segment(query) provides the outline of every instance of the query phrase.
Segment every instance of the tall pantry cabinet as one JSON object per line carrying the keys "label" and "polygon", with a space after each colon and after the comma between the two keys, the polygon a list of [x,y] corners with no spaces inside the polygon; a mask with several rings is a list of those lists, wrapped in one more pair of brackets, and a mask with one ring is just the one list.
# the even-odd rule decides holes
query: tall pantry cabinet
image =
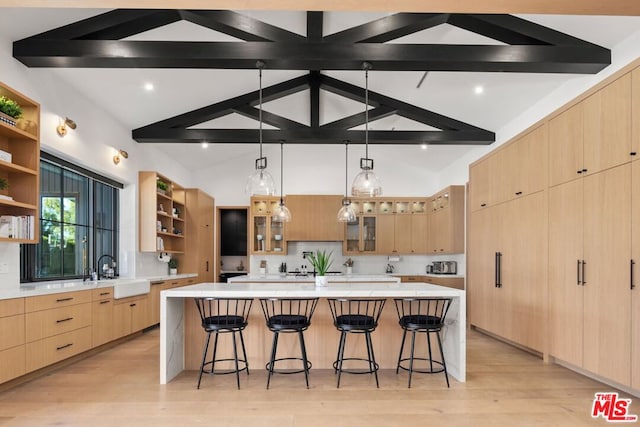
{"label": "tall pantry cabinet", "polygon": [[[535,125],[535,129],[548,128],[548,154],[538,164],[546,176],[539,201],[512,213],[504,206],[536,197],[538,192],[515,200],[506,199],[513,182],[523,179],[516,172],[524,169],[518,162],[530,162],[531,155],[509,161],[510,148],[524,138],[519,137],[470,166],[469,201],[468,263],[469,323],[532,349],[540,349],[522,340],[538,333],[528,342],[542,342],[542,353],[618,384],[640,390],[640,254],[640,161],[640,69],[631,70],[632,65]],[[547,287],[547,297],[539,299],[537,294],[528,295],[530,305],[521,300],[522,307],[534,314],[547,313],[541,318],[540,331],[526,330],[523,335],[514,334],[513,328],[496,324],[513,316],[512,308],[518,305],[512,297],[500,296],[508,305],[492,304],[501,301],[496,295],[508,287],[510,273],[507,252],[509,235],[517,233],[526,241],[548,248],[548,257],[532,257],[531,248],[521,251],[547,275],[527,277],[523,270],[513,272],[519,280],[536,287]],[[516,229],[510,221],[515,217],[519,225]],[[489,188],[502,180],[504,184]]]}

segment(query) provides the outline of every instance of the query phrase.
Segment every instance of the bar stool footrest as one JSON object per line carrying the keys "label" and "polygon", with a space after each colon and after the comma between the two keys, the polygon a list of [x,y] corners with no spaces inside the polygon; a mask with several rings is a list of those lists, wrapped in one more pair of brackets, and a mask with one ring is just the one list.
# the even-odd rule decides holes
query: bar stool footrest
{"label": "bar stool footrest", "polygon": [[[279,358],[272,361],[274,362],[269,362],[265,365],[265,369],[269,372],[271,371],[271,367],[272,363],[275,364],[275,362],[283,361],[288,360],[295,360],[303,362],[303,358],[290,357],[285,358]],[[274,368],[272,372],[279,374],[294,374],[301,373],[305,372],[305,369],[293,370],[277,370]],[[307,372],[311,369],[313,363],[307,360]]]}
{"label": "bar stool footrest", "polygon": [[[344,358],[341,362],[348,361],[352,361],[354,360],[366,362],[368,366],[369,365],[373,364],[375,368],[364,370],[355,370],[351,368],[347,369],[343,368],[342,367],[341,372],[345,373],[354,374],[371,374],[379,370],[379,364],[375,362],[371,362],[369,359],[363,358]],[[338,371],[338,365],[339,361],[334,361],[333,364],[334,371]]]}
{"label": "bar stool footrest", "polygon": [[[411,370],[414,372],[431,374],[440,373],[444,372],[444,367],[442,362],[434,360],[431,360],[432,363],[440,366],[442,368],[435,370],[437,369],[431,370],[432,369],[427,370],[414,368]],[[402,369],[408,372],[410,369],[402,365],[402,362],[410,361],[410,358],[403,358],[398,365],[398,368]],[[414,362],[417,360],[421,361],[430,362],[430,359],[426,358],[413,357]]]}
{"label": "bar stool footrest", "polygon": [[214,370],[213,372],[210,370],[206,370],[205,367],[209,365],[213,366],[214,361],[216,363],[228,361],[231,362],[235,362],[236,359],[230,358],[228,359],[217,359],[213,361],[209,361],[204,364],[201,369],[202,373],[210,375],[222,375],[233,374],[237,372],[247,371],[247,373],[249,372],[248,365],[247,361],[242,359],[238,359],[238,365],[242,364],[243,366],[238,368],[238,370],[234,369],[224,370]]}

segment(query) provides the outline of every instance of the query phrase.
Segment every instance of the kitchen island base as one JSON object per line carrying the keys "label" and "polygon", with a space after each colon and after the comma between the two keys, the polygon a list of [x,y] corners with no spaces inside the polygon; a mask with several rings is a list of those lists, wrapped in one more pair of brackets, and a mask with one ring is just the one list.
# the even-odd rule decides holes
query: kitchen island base
{"label": "kitchen island base", "polygon": [[[198,370],[201,361],[203,344],[206,336],[200,325],[200,318],[192,298],[198,297],[253,298],[270,297],[294,298],[321,297],[310,327],[305,333],[308,358],[313,363],[313,369],[333,369],[340,335],[334,326],[326,298],[388,298],[378,326],[372,337],[376,360],[382,369],[395,369],[402,336],[393,298],[426,297],[452,297],[453,301],[446,320],[446,326],[442,333],[444,352],[450,376],[461,382],[465,382],[466,312],[464,291],[422,283],[391,284],[387,283],[340,283],[330,284],[326,289],[318,290],[311,284],[274,283],[264,284],[220,284],[206,283],[161,292],[161,302],[160,383],[166,384],[183,370]],[[272,337],[259,306],[254,306],[249,316],[249,324],[244,333],[250,369],[262,371],[269,358]],[[294,354],[299,344],[295,338],[283,336],[278,348],[280,355]],[[344,357],[360,357],[362,349],[366,348],[361,335],[350,341]],[[220,341],[218,351],[222,354],[232,351],[231,343]],[[294,369],[300,367],[293,362],[288,368]]]}

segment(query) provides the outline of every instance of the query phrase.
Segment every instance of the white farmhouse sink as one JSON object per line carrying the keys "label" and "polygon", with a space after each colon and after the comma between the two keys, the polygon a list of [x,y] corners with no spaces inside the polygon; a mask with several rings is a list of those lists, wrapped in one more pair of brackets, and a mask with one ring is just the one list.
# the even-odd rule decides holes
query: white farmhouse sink
{"label": "white farmhouse sink", "polygon": [[136,279],[126,280],[119,279],[113,282],[114,292],[114,299],[119,299],[137,295],[146,294],[150,292],[150,281],[145,279]]}

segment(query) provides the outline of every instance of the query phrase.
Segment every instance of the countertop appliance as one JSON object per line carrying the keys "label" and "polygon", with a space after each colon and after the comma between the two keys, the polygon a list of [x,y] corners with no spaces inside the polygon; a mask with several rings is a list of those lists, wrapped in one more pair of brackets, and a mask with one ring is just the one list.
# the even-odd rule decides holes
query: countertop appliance
{"label": "countertop appliance", "polygon": [[434,261],[432,271],[435,274],[457,274],[457,261]]}

